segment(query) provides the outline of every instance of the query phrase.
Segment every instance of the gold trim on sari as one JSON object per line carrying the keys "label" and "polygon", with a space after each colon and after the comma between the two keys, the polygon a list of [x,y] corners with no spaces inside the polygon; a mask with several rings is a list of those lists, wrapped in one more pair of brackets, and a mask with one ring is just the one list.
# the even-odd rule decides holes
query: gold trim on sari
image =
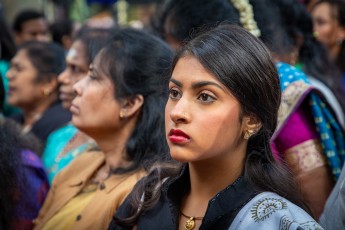
{"label": "gold trim on sari", "polygon": [[305,172],[307,172],[316,168],[325,166],[327,164],[325,156],[323,153],[322,147],[320,141],[317,139],[313,139],[301,143],[285,151],[283,155],[286,162],[295,175],[299,175]]}
{"label": "gold trim on sari", "polygon": [[295,110],[296,110],[296,106],[301,100],[305,94],[308,89],[310,89],[311,86],[302,81],[297,81],[292,83],[283,91],[282,96],[281,102],[278,113],[278,121],[277,128],[275,132],[272,137],[272,141],[276,138],[284,124]]}

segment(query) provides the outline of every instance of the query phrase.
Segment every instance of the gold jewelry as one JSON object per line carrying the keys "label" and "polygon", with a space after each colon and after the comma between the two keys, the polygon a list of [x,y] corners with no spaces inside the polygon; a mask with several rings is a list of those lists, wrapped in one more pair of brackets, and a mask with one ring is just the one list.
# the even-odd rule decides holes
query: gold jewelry
{"label": "gold jewelry", "polygon": [[49,96],[51,94],[51,90],[48,88],[46,89],[44,89],[43,93],[45,96]]}
{"label": "gold jewelry", "polygon": [[253,8],[251,4],[250,5],[249,0],[230,0],[234,6],[238,11],[240,15],[240,21],[243,27],[244,28],[253,35],[257,37],[260,37],[261,33],[260,29],[258,27],[256,22],[254,18]]}
{"label": "gold jewelry", "polygon": [[119,115],[121,119],[125,118],[127,116],[126,111],[122,110],[120,111],[120,115]]}
{"label": "gold jewelry", "polygon": [[187,220],[185,224],[185,229],[188,230],[193,230],[195,226],[195,220],[201,220],[204,218],[202,217],[198,217],[188,216],[186,215],[180,210],[181,215],[187,218]]}
{"label": "gold jewelry", "polygon": [[247,130],[246,132],[245,130],[244,138],[245,140],[249,140],[250,137],[254,134],[255,134],[256,131],[254,130]]}

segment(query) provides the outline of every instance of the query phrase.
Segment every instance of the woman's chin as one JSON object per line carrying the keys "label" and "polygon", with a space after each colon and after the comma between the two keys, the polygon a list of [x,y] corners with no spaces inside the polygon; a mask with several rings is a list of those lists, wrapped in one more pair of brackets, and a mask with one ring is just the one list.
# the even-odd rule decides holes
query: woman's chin
{"label": "woman's chin", "polygon": [[179,154],[172,154],[171,152],[171,157],[172,159],[181,163],[186,163],[190,161],[186,158],[186,157]]}
{"label": "woman's chin", "polygon": [[80,121],[76,115],[73,115],[72,118],[71,122],[74,126],[80,130],[83,130],[84,126]]}

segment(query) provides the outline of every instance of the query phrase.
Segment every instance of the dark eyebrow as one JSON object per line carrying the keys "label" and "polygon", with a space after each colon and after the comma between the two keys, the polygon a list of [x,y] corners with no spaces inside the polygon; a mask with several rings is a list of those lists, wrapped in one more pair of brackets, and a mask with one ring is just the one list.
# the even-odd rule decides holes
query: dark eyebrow
{"label": "dark eyebrow", "polygon": [[[192,88],[198,88],[209,85],[213,85],[223,90],[225,90],[222,86],[214,82],[208,81],[203,81],[195,83],[192,84]],[[175,79],[171,78],[170,81],[177,85],[177,86],[181,87],[184,85],[181,82]]]}
{"label": "dark eyebrow", "polygon": [[179,81],[175,79],[171,78],[170,81],[171,82],[172,82],[178,86],[181,87],[184,85]]}
{"label": "dark eyebrow", "polygon": [[194,83],[192,84],[192,88],[198,88],[209,85],[212,85],[217,87],[224,91],[224,88],[220,85],[214,82],[208,81],[202,81],[200,82]]}

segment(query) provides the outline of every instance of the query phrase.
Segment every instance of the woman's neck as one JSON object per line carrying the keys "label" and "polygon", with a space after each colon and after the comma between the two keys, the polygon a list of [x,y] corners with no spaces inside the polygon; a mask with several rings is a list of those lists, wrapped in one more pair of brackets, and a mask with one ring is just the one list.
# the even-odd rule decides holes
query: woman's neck
{"label": "woman's neck", "polygon": [[126,145],[128,140],[135,126],[127,124],[122,127],[116,132],[113,130],[103,131],[90,135],[96,142],[99,147],[105,156],[105,167],[109,169],[109,170],[120,167],[126,167],[131,163],[127,160]]}
{"label": "woman's neck", "polygon": [[229,185],[233,183],[242,173],[244,165],[245,154],[230,154],[224,159],[209,159],[203,162],[197,162],[189,163],[190,181],[191,186],[190,191],[185,197],[182,203],[181,209],[185,214],[195,216],[204,216],[207,208],[208,202],[218,193]]}
{"label": "woman's neck", "polygon": [[40,119],[42,115],[51,105],[53,103],[57,100],[57,94],[53,94],[46,98],[36,101],[36,103],[29,105],[31,106],[23,107],[24,121],[23,126],[32,126],[36,121]]}
{"label": "woman's neck", "polygon": [[329,47],[329,53],[331,57],[332,60],[336,61],[338,57],[339,53],[341,49],[341,45],[335,44],[333,46]]}
{"label": "woman's neck", "polygon": [[219,192],[230,184],[231,184],[242,174],[243,168],[243,163],[244,159],[236,159],[236,162],[232,162],[228,164],[215,160],[215,161],[200,162],[195,164],[189,164],[190,177],[191,185],[190,195],[193,196],[201,196],[199,197],[209,200],[213,197]]}

